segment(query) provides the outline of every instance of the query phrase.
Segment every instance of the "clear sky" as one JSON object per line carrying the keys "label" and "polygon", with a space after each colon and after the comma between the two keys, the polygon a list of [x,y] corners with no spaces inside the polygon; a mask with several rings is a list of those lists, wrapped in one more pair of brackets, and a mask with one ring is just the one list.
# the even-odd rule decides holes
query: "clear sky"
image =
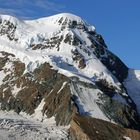
{"label": "clear sky", "polygon": [[87,21],[89,23],[95,26],[98,33],[102,34],[107,44],[109,49],[120,57],[129,67],[137,69],[140,69],[140,44],[139,46],[140,38],[140,0],[0,0],[0,13],[3,14],[9,14],[17,16],[21,18],[28,19],[32,19],[51,15],[64,12],[69,12],[77,15],[81,17]]}

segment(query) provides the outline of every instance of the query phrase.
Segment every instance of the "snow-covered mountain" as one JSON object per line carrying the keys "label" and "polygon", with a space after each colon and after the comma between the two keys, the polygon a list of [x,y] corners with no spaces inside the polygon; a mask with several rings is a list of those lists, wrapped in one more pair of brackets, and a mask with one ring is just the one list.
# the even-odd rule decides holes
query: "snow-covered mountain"
{"label": "snow-covered mountain", "polygon": [[[49,118],[54,118],[57,126],[52,125],[54,129],[65,133],[65,135],[61,134],[63,139],[76,139],[84,137],[92,139],[87,129],[85,133],[84,122],[88,129],[88,125],[86,122],[95,118],[133,129],[140,129],[140,124],[139,120],[140,112],[139,104],[140,96],[140,76],[140,72],[128,68],[117,56],[110,52],[101,35],[97,33],[95,27],[89,24],[78,16],[66,13],[62,13],[54,16],[33,20],[27,20],[23,21],[11,16],[5,15],[0,15],[0,96],[1,110],[5,110],[8,111],[13,110],[20,115],[24,115],[24,117],[35,119],[45,123]],[[46,133],[46,138],[53,138],[52,134]],[[39,129],[40,133],[44,133],[44,126],[43,128],[43,132]],[[82,121],[78,124],[76,123],[82,119]],[[63,126],[68,126],[65,128],[60,129]],[[44,134],[40,136],[45,137]],[[113,131],[115,129],[111,127]],[[67,132],[65,131],[67,127]]]}

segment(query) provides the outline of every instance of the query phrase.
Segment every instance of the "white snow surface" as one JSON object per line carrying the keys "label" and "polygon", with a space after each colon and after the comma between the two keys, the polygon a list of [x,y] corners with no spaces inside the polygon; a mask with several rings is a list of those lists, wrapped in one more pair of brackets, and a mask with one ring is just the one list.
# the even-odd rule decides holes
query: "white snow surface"
{"label": "white snow surface", "polygon": [[131,138],[126,136],[122,137],[126,140],[131,140]]}
{"label": "white snow surface", "polygon": [[20,90],[22,90],[21,86],[20,88],[17,88],[16,84],[14,87],[13,85],[12,91],[11,91],[13,96],[16,97],[16,96]]}
{"label": "white snow surface", "polygon": [[133,99],[137,106],[138,113],[140,114],[140,70],[136,70],[130,69],[129,72],[127,79],[125,79],[124,84],[128,92],[128,93],[132,99]]}
{"label": "white snow surface", "polygon": [[37,121],[36,119],[27,115],[21,113],[20,115],[16,113],[13,111],[8,112],[4,111],[0,111],[0,140],[38,140],[47,140],[51,139],[58,140],[63,140],[61,139],[67,140],[68,133],[67,132],[69,126],[63,127],[65,126],[56,126],[55,122],[54,117],[44,120],[44,122]]}
{"label": "white snow surface", "polygon": [[78,107],[78,111],[81,113],[79,114],[91,116],[95,118],[101,119],[106,121],[110,121],[108,122],[112,121],[108,119],[104,114],[99,107],[97,103],[101,103],[99,98],[99,94],[103,94],[99,89],[86,87],[88,88],[86,88],[81,85],[79,85],[75,87],[75,85],[71,85],[71,91],[75,97],[75,101]]}
{"label": "white snow surface", "polygon": [[3,78],[4,80],[5,75],[4,71],[0,71],[0,86],[3,82]]}
{"label": "white snow surface", "polygon": [[37,119],[37,120],[42,121],[44,120],[44,116],[42,115],[42,111],[45,104],[44,97],[38,106],[35,110],[35,112],[32,116]]}

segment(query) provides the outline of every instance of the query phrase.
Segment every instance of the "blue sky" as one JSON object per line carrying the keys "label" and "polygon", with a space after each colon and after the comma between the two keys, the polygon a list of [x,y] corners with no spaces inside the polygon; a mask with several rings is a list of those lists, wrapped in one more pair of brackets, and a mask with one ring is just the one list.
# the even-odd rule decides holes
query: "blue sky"
{"label": "blue sky", "polygon": [[119,56],[129,67],[137,69],[140,69],[140,62],[139,64],[140,56],[140,47],[139,43],[140,39],[140,0],[116,0],[118,1],[112,0],[0,0],[0,13],[3,14],[9,14],[17,16],[24,19],[32,19],[51,15],[64,12],[69,12],[77,15],[81,17],[87,21],[89,23],[94,25],[95,26],[98,33],[102,34],[110,50]]}

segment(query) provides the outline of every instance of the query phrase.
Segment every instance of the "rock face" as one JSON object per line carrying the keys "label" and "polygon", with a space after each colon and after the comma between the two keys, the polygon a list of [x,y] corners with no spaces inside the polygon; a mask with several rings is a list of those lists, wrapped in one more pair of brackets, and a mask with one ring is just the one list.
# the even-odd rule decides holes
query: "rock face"
{"label": "rock face", "polygon": [[50,118],[55,117],[56,125],[61,126],[70,126],[68,131],[69,135],[68,139],[77,140],[93,139],[102,140],[120,139],[125,140],[125,136],[138,140],[140,135],[139,132],[130,129],[140,130],[139,113],[137,110],[137,103],[131,94],[129,95],[125,81],[128,75],[129,68],[115,55],[109,51],[102,36],[98,34],[93,26],[89,25],[79,17],[69,14],[60,14],[58,15],[32,21],[19,21],[18,19],[8,16],[0,16],[0,103],[1,110],[5,110],[8,111],[13,110],[19,114],[24,112],[30,116],[39,116],[39,120],[44,121],[44,117]]}
{"label": "rock face", "polygon": [[76,140],[110,140],[126,140],[126,138],[128,138],[134,140],[138,140],[140,139],[140,135],[139,131],[132,130],[123,128],[108,122],[106,122],[102,120],[97,119],[83,116],[76,115],[73,120],[70,131],[71,135],[71,139]]}

